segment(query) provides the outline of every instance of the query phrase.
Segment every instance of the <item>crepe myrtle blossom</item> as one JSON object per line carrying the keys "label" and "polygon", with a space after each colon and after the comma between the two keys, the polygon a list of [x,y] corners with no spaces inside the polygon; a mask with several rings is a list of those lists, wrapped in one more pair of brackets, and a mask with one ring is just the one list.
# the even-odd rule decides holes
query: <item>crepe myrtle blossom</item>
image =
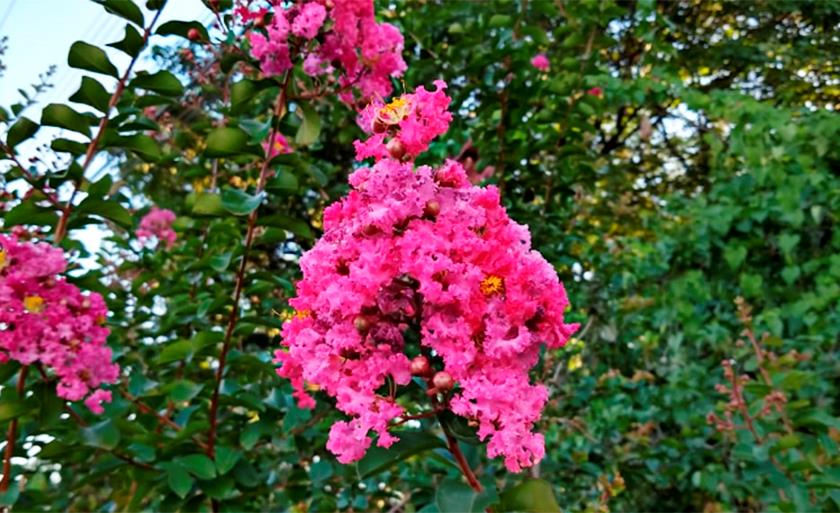
{"label": "crepe myrtle blossom", "polygon": [[543,72],[547,72],[550,67],[550,62],[546,55],[541,53],[534,56],[530,61],[532,65],[539,70]]}
{"label": "crepe myrtle blossom", "polygon": [[[336,80],[340,89],[339,97],[346,103],[353,104],[359,99],[363,100],[389,95],[392,89],[391,78],[401,76],[406,68],[402,55],[404,40],[398,29],[390,24],[376,22],[372,0],[345,0],[325,3],[314,1],[299,3],[286,7],[278,0],[270,2],[271,9],[261,8],[255,11],[241,4],[235,11],[240,21],[249,25],[246,35],[252,57],[259,61],[260,69],[265,76],[276,76],[290,70],[298,58],[302,59],[304,72],[311,76],[330,75],[327,81]],[[331,75],[338,70],[337,78]]]}
{"label": "crepe myrtle blossom", "polygon": [[[372,432],[378,446],[388,447],[398,440],[393,421],[413,406],[396,401],[395,387],[408,385],[414,375],[425,379],[436,409],[447,409],[476,425],[490,457],[503,457],[507,469],[516,472],[537,462],[544,456],[544,437],[532,430],[549,395],[545,386],[530,382],[529,370],[537,363],[541,347],[561,348],[578,326],[563,322],[568,298],[552,266],[530,246],[529,230],[508,218],[496,188],[472,186],[462,166],[451,159],[436,169],[376,153],[377,162],[354,172],[349,179],[352,189],[344,199],[329,206],[324,213],[324,236],[300,259],[303,276],[290,303],[297,313],[284,324],[282,348],[275,353],[280,375],[291,380],[300,407],[312,408],[316,404],[306,389],[311,384],[335,399],[336,407],[350,418],[332,425],[327,447],[344,464],[360,459],[372,443]],[[445,132],[451,117],[440,110],[443,85],[439,84],[436,92],[419,91],[383,112],[362,115],[373,124],[381,118],[401,136],[401,123],[410,118],[413,129],[427,128],[417,143],[418,152],[433,135]],[[407,331],[419,333],[420,343],[406,343]]]}
{"label": "crepe myrtle blossom", "polygon": [[157,206],[153,206],[149,212],[141,220],[138,228],[135,233],[138,238],[143,242],[152,238],[156,238],[158,242],[165,242],[167,249],[171,249],[177,238],[176,232],[172,229],[172,225],[177,216],[171,210],[158,208]]}
{"label": "crepe myrtle blossom", "polygon": [[41,365],[58,378],[56,392],[59,397],[72,401],[84,400],[85,405],[94,413],[103,413],[102,402],[111,402],[111,392],[98,388],[102,385],[116,382],[119,374],[119,366],[111,362],[111,350],[105,343],[110,330],[104,326],[107,310],[103,298],[97,293],[83,293],[59,275],[66,270],[66,261],[61,250],[44,243],[20,242],[15,236],[0,234],[0,337],[0,365],[14,360],[23,365]]}
{"label": "crepe myrtle blossom", "polygon": [[398,160],[412,160],[427,149],[432,140],[446,132],[453,116],[448,110],[451,99],[445,94],[446,84],[441,80],[435,80],[435,90],[429,92],[421,85],[414,93],[401,95],[385,105],[381,100],[372,101],[359,115],[357,121],[360,127],[370,135],[368,139],[354,142],[357,161],[371,157],[375,159],[392,158]]}

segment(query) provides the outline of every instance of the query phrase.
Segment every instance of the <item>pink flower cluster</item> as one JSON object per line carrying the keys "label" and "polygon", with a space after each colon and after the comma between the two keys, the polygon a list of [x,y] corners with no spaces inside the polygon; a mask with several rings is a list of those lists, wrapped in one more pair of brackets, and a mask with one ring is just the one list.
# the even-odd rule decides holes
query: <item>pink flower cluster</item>
{"label": "pink flower cluster", "polygon": [[550,67],[550,62],[546,55],[541,53],[536,55],[531,59],[531,63],[534,67],[543,72],[547,72]]}
{"label": "pink flower cluster", "polygon": [[434,82],[436,87],[435,91],[427,91],[422,85],[413,93],[400,96],[386,105],[381,100],[373,100],[359,115],[358,122],[362,129],[372,134],[366,141],[354,141],[357,161],[372,157],[377,160],[389,157],[397,159],[413,159],[426,150],[433,139],[446,132],[452,119],[452,115],[448,110],[450,99],[445,93],[446,84],[441,79]]}
{"label": "pink flower cluster", "polygon": [[176,232],[172,229],[172,225],[177,216],[171,210],[163,209],[153,206],[149,212],[141,220],[135,235],[142,241],[144,241],[155,238],[160,242],[165,242],[167,249],[171,249],[177,238]]}
{"label": "pink flower cluster", "polygon": [[[543,344],[553,349],[562,346],[577,327],[563,322],[568,297],[553,268],[531,247],[529,230],[508,218],[495,187],[481,188],[471,185],[462,166],[451,159],[438,169],[384,157],[369,168],[359,169],[350,176],[351,193],[324,211],[324,236],[301,259],[303,278],[297,285],[297,297],[289,301],[298,313],[283,326],[283,348],[276,352],[280,375],[291,380],[300,407],[315,406],[305,387],[311,383],[335,399],[337,407],[352,419],[333,424],[327,446],[344,463],[360,459],[372,443],[370,432],[376,433],[378,446],[388,447],[398,439],[389,430],[392,421],[405,414],[405,407],[395,400],[395,386],[408,385],[413,374],[428,376],[429,390],[436,408],[446,408],[476,424],[490,457],[502,456],[511,472],[534,464],[544,456],[544,437],[531,431],[547,399],[547,388],[530,383],[529,369],[536,364]],[[408,329],[420,334],[420,346],[409,346],[404,340]],[[407,352],[417,354],[429,369],[417,369]],[[390,382],[391,392],[376,392]],[[443,103],[432,94],[431,103]]]}
{"label": "pink flower cluster", "polygon": [[57,396],[72,401],[84,399],[85,405],[96,414],[103,412],[102,403],[111,401],[111,392],[98,388],[103,384],[116,382],[119,375],[119,366],[111,362],[111,349],[105,344],[109,330],[103,325],[107,314],[107,308],[101,296],[95,293],[85,294],[58,275],[65,271],[66,263],[62,251],[47,244],[19,242],[15,236],[0,235],[0,347],[0,365],[13,359],[23,365],[42,364],[58,377]]}
{"label": "pink flower cluster", "polygon": [[[244,22],[255,20],[254,25],[265,24],[264,33],[252,27],[247,33],[252,56],[260,62],[261,71],[267,76],[279,75],[290,69],[297,56],[303,57],[303,71],[312,77],[330,74],[340,67],[338,83],[342,90],[339,96],[347,103],[353,103],[356,98],[353,89],[364,99],[390,95],[392,88],[390,78],[402,75],[407,66],[401,56],[404,42],[399,30],[389,23],[376,23],[372,0],[344,0],[332,2],[312,1],[284,8],[280,0],[272,0],[272,16],[270,22],[265,23],[266,9],[253,11],[244,6],[237,7],[237,15]],[[324,37],[316,37],[322,32]]]}

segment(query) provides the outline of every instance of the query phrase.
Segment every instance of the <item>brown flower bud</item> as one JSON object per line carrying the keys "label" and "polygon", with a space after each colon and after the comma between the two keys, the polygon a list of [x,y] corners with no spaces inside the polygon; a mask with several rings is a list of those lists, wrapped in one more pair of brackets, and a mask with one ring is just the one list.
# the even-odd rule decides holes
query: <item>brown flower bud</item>
{"label": "brown flower bud", "polygon": [[441,207],[440,203],[436,200],[431,200],[425,204],[424,213],[425,217],[430,217],[434,218],[440,213]]}
{"label": "brown flower bud", "polygon": [[362,334],[367,333],[371,326],[370,322],[367,317],[361,316],[357,316],[354,320],[354,325],[357,330]]}
{"label": "brown flower bud", "polygon": [[436,389],[441,392],[445,392],[452,389],[455,383],[454,380],[450,374],[444,371],[440,371],[435,374],[432,381]]}
{"label": "brown flower bud", "polygon": [[201,38],[201,34],[199,30],[195,28],[190,28],[188,31],[187,35],[189,40],[194,41],[199,41]]}
{"label": "brown flower bud", "polygon": [[428,360],[425,356],[419,355],[412,359],[410,369],[412,375],[419,376],[428,376],[431,372],[431,368],[430,364]]}
{"label": "brown flower bud", "polygon": [[406,151],[405,147],[402,142],[398,139],[394,138],[389,141],[386,145],[386,149],[387,149],[392,158],[399,160],[405,156]]}

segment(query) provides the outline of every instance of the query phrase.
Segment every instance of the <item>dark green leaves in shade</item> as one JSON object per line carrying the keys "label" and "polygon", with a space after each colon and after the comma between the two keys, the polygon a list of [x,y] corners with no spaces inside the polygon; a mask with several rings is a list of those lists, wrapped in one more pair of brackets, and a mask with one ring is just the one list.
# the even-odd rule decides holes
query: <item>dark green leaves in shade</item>
{"label": "dark green leaves in shade", "polygon": [[130,84],[132,88],[142,88],[166,96],[180,96],[184,91],[183,86],[173,73],[165,70],[162,70],[152,74],[140,74],[133,79]]}
{"label": "dark green leaves in shade", "polygon": [[33,136],[39,130],[39,125],[26,117],[21,117],[9,128],[6,140],[6,145],[11,148],[13,148],[23,141]]}
{"label": "dark green leaves in shade", "polygon": [[108,75],[117,78],[118,74],[117,68],[112,64],[104,51],[97,47],[81,41],[77,41],[71,45],[68,57],[68,65],[72,67],[85,70]]}
{"label": "dark green leaves in shade", "polygon": [[249,138],[247,133],[241,129],[236,127],[221,127],[215,129],[207,136],[205,154],[208,158],[227,157],[239,154],[245,150]]}

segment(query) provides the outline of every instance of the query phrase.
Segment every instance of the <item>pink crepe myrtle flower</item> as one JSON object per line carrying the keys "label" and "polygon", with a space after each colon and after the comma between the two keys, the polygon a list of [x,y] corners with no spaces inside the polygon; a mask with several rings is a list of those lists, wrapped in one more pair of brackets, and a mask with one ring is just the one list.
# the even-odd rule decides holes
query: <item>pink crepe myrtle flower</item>
{"label": "pink crepe myrtle flower", "polygon": [[586,94],[592,96],[599,98],[603,98],[603,89],[600,87],[594,87],[586,91]]}
{"label": "pink crepe myrtle flower", "polygon": [[158,242],[165,242],[167,249],[171,249],[177,238],[176,232],[172,229],[172,225],[177,216],[171,210],[158,208],[157,206],[153,206],[149,212],[141,220],[138,229],[135,231],[137,238],[144,242],[149,239],[156,238]]}
{"label": "pink crepe myrtle flower", "polygon": [[[299,405],[310,409],[316,404],[305,388],[312,383],[335,400],[337,408],[350,418],[333,424],[326,447],[344,464],[360,459],[373,442],[370,436],[374,432],[377,446],[388,447],[399,439],[391,423],[412,406],[399,402],[393,393],[377,393],[387,381],[401,387],[411,382],[412,364],[403,335],[410,329],[419,332],[421,350],[432,358],[433,371],[446,373],[444,407],[476,424],[490,457],[503,457],[507,469],[516,472],[539,461],[544,456],[544,439],[532,430],[549,395],[545,386],[531,383],[528,372],[537,362],[542,347],[561,348],[578,326],[563,322],[569,300],[552,266],[530,246],[529,230],[508,218],[496,188],[472,186],[462,165],[451,159],[436,169],[381,155],[372,167],[359,168],[350,177],[351,193],[324,211],[324,236],[301,258],[302,280],[296,284],[297,296],[289,302],[298,313],[283,325],[282,348],[275,353],[279,375],[290,379]],[[427,109],[436,114],[443,100],[426,91],[419,96],[432,105],[409,105],[406,112],[421,122]],[[375,122],[370,112],[362,114],[361,124]],[[425,135],[417,148],[429,144]]]}
{"label": "pink crepe myrtle flower", "polygon": [[267,158],[271,159],[281,154],[288,154],[294,152],[285,136],[280,133],[275,133],[274,136],[273,143],[269,150],[269,141],[267,140],[263,141],[262,146],[267,155]]}
{"label": "pink crepe myrtle flower", "polygon": [[550,61],[544,53],[541,53],[536,55],[531,59],[531,63],[534,67],[543,72],[547,72],[550,67]]}
{"label": "pink crepe myrtle flower", "polygon": [[326,17],[326,8],[322,5],[316,2],[308,2],[302,6],[292,22],[292,33],[297,36],[307,39],[312,39],[316,36]]}
{"label": "pink crepe myrtle flower", "polygon": [[433,139],[446,132],[452,119],[452,115],[448,110],[450,99],[445,93],[446,83],[438,79],[434,83],[436,90],[428,91],[422,86],[418,87],[414,93],[402,95],[386,105],[378,100],[372,102],[359,114],[358,121],[360,127],[371,135],[367,140],[354,142],[357,161],[372,157],[378,160],[383,158],[412,159],[426,150]]}
{"label": "pink crepe myrtle flower", "polygon": [[[262,73],[267,76],[279,75],[290,69],[298,58],[303,58],[303,71],[312,76],[337,73],[336,79],[341,90],[340,100],[352,105],[358,100],[387,96],[392,92],[391,78],[401,76],[407,67],[401,55],[405,43],[397,27],[387,23],[378,23],[375,19],[372,0],[345,0],[325,3],[313,1],[285,8],[282,2],[275,0],[272,7],[273,17],[261,30],[251,26],[246,32],[252,57],[259,61]],[[266,19],[263,14],[258,14],[241,5],[234,13],[244,23]],[[295,36],[311,41],[300,55],[290,55],[290,40]]]}
{"label": "pink crepe myrtle flower", "polygon": [[87,407],[95,413],[102,413],[101,403],[111,401],[110,392],[98,389],[102,385],[116,382],[119,375],[119,366],[111,362],[112,353],[106,342],[109,331],[104,324],[108,312],[103,298],[94,292],[86,294],[60,276],[66,269],[66,262],[61,250],[44,243],[19,242],[16,236],[0,234],[0,311],[0,365],[13,360],[23,365],[40,364],[58,379],[56,396],[72,401],[84,400]]}

